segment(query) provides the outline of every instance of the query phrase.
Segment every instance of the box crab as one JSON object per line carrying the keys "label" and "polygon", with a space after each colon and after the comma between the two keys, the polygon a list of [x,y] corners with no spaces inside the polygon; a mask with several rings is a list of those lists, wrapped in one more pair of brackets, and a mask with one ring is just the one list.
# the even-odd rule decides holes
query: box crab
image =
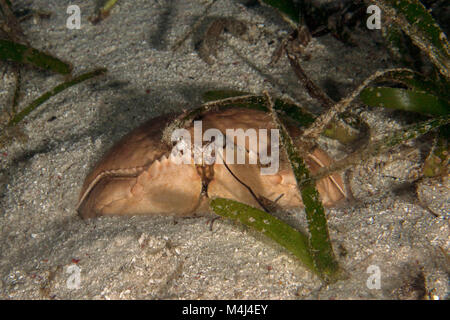
{"label": "box crab", "polygon": [[[173,117],[165,115],[150,120],[128,134],[112,147],[98,163],[86,178],[79,197],[78,211],[83,219],[103,215],[159,215],[192,216],[210,213],[208,202],[210,198],[223,197],[261,208],[264,199],[272,203],[276,202],[277,207],[287,209],[302,206],[302,202],[290,164],[284,152],[279,152],[279,170],[274,174],[263,175],[260,173],[261,163],[253,164],[238,164],[216,163],[210,164],[180,163],[171,151],[173,146],[163,140],[163,133],[168,129]],[[271,129],[276,128],[269,113],[261,111],[236,107],[223,110],[209,110],[200,115],[196,120],[201,120],[203,132],[210,128],[215,128],[225,133],[226,129]],[[342,179],[337,173],[317,181],[317,187],[324,205],[330,206],[345,197]],[[322,150],[317,148],[307,155],[306,163],[313,173],[321,167],[329,165],[333,160]],[[252,150],[247,140],[243,143],[237,139],[236,145],[243,148],[248,156]],[[299,135],[299,129],[295,126],[288,126],[289,133],[294,137]],[[193,126],[191,122],[185,127],[189,132],[193,132]],[[302,146],[297,142],[297,148]]]}

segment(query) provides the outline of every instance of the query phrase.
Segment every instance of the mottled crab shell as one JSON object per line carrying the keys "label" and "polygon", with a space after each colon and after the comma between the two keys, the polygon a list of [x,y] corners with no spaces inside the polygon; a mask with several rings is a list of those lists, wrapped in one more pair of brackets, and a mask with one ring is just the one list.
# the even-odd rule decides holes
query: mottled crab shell
{"label": "mottled crab shell", "polygon": [[[209,198],[221,197],[232,199],[257,207],[261,206],[246,186],[250,187],[255,195],[276,202],[278,207],[287,209],[302,206],[294,175],[284,152],[280,150],[279,171],[272,175],[261,175],[259,164],[229,164],[227,169],[225,165],[216,163],[206,169],[194,164],[176,164],[171,153],[172,147],[162,140],[163,132],[172,119],[167,116],[161,116],[147,122],[127,135],[114,145],[88,175],[81,190],[78,206],[78,211],[83,219],[103,215],[160,215],[191,216],[209,213]],[[218,129],[225,135],[225,129],[268,129],[269,133],[275,126],[270,115],[261,111],[237,108],[215,111],[210,111],[201,116],[203,132],[212,127]],[[317,182],[317,187],[325,206],[330,206],[345,197],[343,185],[340,175],[335,174]],[[329,165],[332,161],[324,151],[316,148],[305,161],[313,173],[321,167]],[[287,128],[294,137],[299,134],[298,128]],[[193,126],[187,128],[193,138]],[[245,148],[248,152],[250,147],[246,142]],[[267,147],[270,151],[270,134]]]}

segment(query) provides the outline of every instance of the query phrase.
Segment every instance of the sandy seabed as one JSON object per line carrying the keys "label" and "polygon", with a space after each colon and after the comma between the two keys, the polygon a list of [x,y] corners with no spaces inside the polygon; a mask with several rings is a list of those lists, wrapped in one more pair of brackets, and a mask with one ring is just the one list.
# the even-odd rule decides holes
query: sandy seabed
{"label": "sandy seabed", "polygon": [[[448,216],[449,208],[448,181],[426,181],[418,187],[422,205],[412,189],[404,187],[418,176],[422,160],[419,150],[400,158],[395,152],[377,157],[354,169],[350,184],[356,200],[328,211],[330,235],[340,264],[349,274],[349,279],[325,286],[285,250],[262,236],[229,221],[217,220],[211,227],[209,218],[180,219],[155,217],[105,218],[83,221],[77,215],[75,207],[84,178],[95,163],[109,147],[123,135],[147,119],[168,112],[176,112],[198,106],[205,90],[226,88],[258,93],[267,90],[276,95],[290,97],[315,113],[320,112],[317,105],[306,93],[283,58],[274,68],[267,67],[272,53],[289,28],[272,9],[258,7],[247,8],[234,1],[222,0],[213,6],[209,16],[232,17],[252,24],[251,41],[225,35],[225,43],[211,67],[200,58],[194,48],[198,35],[189,38],[178,51],[172,52],[171,47],[189,28],[202,13],[208,1],[120,1],[107,19],[95,26],[86,20],[95,11],[94,2],[80,2],[82,21],[81,30],[66,29],[67,9],[74,1],[38,0],[33,1],[17,1],[17,6],[53,12],[49,19],[29,19],[22,24],[30,44],[74,64],[74,75],[102,66],[108,69],[107,75],[73,87],[53,98],[28,117],[22,127],[28,141],[17,141],[0,151],[0,298],[9,299],[363,299],[446,298],[449,267],[444,252],[449,249]],[[339,97],[345,96],[376,70],[393,67],[376,31],[357,32],[358,46],[350,48],[329,35],[314,39],[308,48],[312,58],[303,64],[310,77]],[[64,79],[60,76],[24,68],[21,107]],[[370,125],[373,136],[380,136],[404,125],[408,120],[404,115],[361,106],[360,115]],[[12,69],[4,66],[0,96],[2,104],[9,104],[14,83]],[[374,289],[367,286],[369,265],[380,267],[381,289]],[[343,148],[334,141],[323,138],[319,144],[339,159],[345,155]],[[304,213],[300,211],[290,215],[304,225]],[[74,285],[73,276],[80,271],[80,286]],[[439,214],[437,218],[424,208],[423,203]]]}

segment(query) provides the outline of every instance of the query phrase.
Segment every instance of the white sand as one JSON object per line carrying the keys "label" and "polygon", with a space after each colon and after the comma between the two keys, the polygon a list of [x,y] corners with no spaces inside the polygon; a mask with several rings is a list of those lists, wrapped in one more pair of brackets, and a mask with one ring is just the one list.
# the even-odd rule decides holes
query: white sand
{"label": "white sand", "polygon": [[[258,93],[267,90],[292,97],[313,111],[318,109],[296,80],[284,58],[272,70],[266,67],[279,36],[286,34],[288,27],[270,10],[258,8],[247,9],[233,1],[219,1],[210,12],[214,16],[232,16],[259,26],[252,43],[226,36],[228,43],[218,55],[218,62],[210,67],[198,57],[190,37],[175,55],[169,48],[189,27],[201,13],[207,1],[120,1],[108,19],[95,27],[86,20],[94,11],[93,1],[82,2],[82,30],[66,29],[66,7],[74,1],[51,0],[17,1],[20,6],[53,12],[49,20],[23,22],[23,28],[32,45],[73,63],[75,75],[102,66],[109,68],[107,76],[74,87],[53,98],[27,118],[23,130],[29,137],[27,142],[17,141],[0,151],[0,298],[113,299],[321,299],[400,298],[413,297],[418,291],[410,288],[422,271],[430,298],[446,297],[448,266],[442,251],[449,248],[448,221],[434,216],[420,205],[414,192],[395,193],[396,188],[416,177],[420,169],[421,158],[417,152],[395,161],[394,153],[376,158],[355,168],[351,185],[357,201],[328,212],[330,233],[340,263],[349,275],[349,279],[326,287],[285,250],[264,237],[231,222],[222,220],[214,221],[212,232],[207,218],[184,219],[139,217],[129,219],[107,218],[85,221],[79,219],[74,209],[83,180],[89,170],[107,149],[124,134],[149,118],[162,113],[195,107],[205,89],[229,88]],[[322,84],[334,81],[341,95],[348,93],[374,71],[392,66],[382,46],[376,45],[376,31],[360,35],[359,47],[348,48],[329,35],[315,40],[310,45],[312,59],[303,65],[313,79]],[[62,77],[26,68],[24,72],[22,107],[61,81]],[[405,124],[405,119],[395,113],[362,107],[361,114],[377,137]],[[422,201],[440,215],[449,211],[448,184],[431,181],[421,186]],[[2,105],[10,103],[13,79],[9,67],[2,79],[0,97]],[[381,289],[369,289],[366,284],[369,265],[377,265],[381,271]],[[80,289],[67,288],[68,268],[75,265],[81,269]],[[335,142],[323,140],[322,145],[340,158],[344,155]],[[303,212],[294,216],[304,223]]]}

